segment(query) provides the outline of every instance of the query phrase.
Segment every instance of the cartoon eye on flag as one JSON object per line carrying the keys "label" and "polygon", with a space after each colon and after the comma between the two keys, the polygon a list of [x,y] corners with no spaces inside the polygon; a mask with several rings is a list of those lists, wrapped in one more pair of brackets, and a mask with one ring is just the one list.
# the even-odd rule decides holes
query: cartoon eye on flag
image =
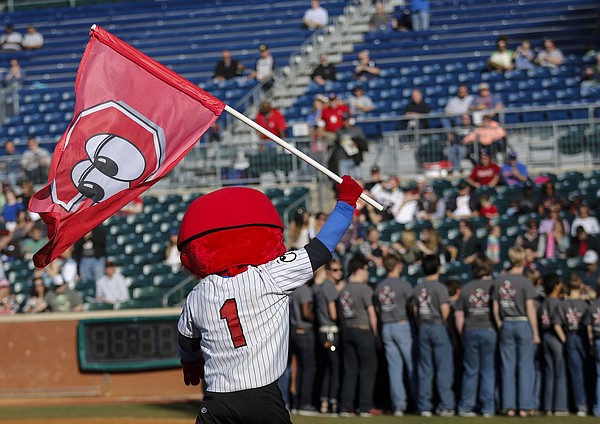
{"label": "cartoon eye on flag", "polygon": [[[164,177],[188,152],[224,110],[269,138],[339,183],[340,177],[278,137],[177,74],[96,25],[92,25],[90,39],[82,57],[75,84],[76,99],[73,119],[57,144],[52,159],[47,185],[30,199],[29,210],[39,213],[48,226],[48,243],[33,256],[35,267],[43,268],[79,239]],[[361,198],[381,211],[382,206],[363,193]]]}

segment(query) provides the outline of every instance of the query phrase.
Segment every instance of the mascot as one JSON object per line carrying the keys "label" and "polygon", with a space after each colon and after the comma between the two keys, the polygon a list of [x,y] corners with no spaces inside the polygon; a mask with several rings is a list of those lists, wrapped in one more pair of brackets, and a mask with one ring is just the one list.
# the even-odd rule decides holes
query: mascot
{"label": "mascot", "polygon": [[200,279],[188,296],[179,321],[179,350],[186,385],[198,385],[204,382],[206,390],[196,423],[292,423],[277,384],[287,365],[289,329],[289,294],[313,277],[313,272],[332,259],[332,252],[349,226],[362,188],[348,176],[344,176],[342,182],[336,186],[338,195],[336,206],[317,236],[301,249],[289,251],[284,246],[282,221],[268,198],[262,192],[248,188],[224,188],[199,198],[190,205],[181,223],[178,239],[182,265]]}

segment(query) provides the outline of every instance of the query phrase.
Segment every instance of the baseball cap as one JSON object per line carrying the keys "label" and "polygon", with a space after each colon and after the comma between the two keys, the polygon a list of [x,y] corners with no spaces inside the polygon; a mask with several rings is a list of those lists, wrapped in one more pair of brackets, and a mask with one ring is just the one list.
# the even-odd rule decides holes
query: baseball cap
{"label": "baseball cap", "polygon": [[0,287],[9,287],[10,285],[9,281],[5,278],[1,279],[0,280]]}
{"label": "baseball cap", "polygon": [[583,257],[583,262],[586,264],[592,264],[597,262],[598,260],[598,254],[596,251],[592,250],[587,250]]}
{"label": "baseball cap", "polygon": [[333,100],[337,98],[337,97],[336,93],[331,92],[330,94],[329,92],[328,98],[331,100]]}
{"label": "baseball cap", "polygon": [[463,180],[461,180],[458,185],[459,186],[457,186],[459,190],[466,188],[469,186],[467,182]]}
{"label": "baseball cap", "polygon": [[488,149],[486,148],[481,148],[479,152],[480,156],[486,155],[487,156],[491,155],[490,154]]}
{"label": "baseball cap", "polygon": [[351,118],[352,117],[350,113],[346,112],[344,112],[342,116],[343,121],[344,120],[347,120]]}
{"label": "baseball cap", "polygon": [[112,261],[106,261],[105,266],[106,267],[114,267],[117,265]]}
{"label": "baseball cap", "polygon": [[379,166],[375,165],[371,168],[371,173],[375,173],[380,172],[380,170]]}
{"label": "baseball cap", "polygon": [[517,159],[517,155],[514,151],[510,151],[508,154],[508,160],[515,160]]}
{"label": "baseball cap", "polygon": [[425,193],[429,193],[433,192],[433,188],[430,186],[426,186],[423,188],[423,192]]}
{"label": "baseball cap", "polygon": [[488,83],[484,82],[483,82],[478,85],[478,90],[483,90],[488,89],[489,91],[489,87],[490,88]]}
{"label": "baseball cap", "polygon": [[268,46],[264,44],[262,44],[259,46],[259,50],[260,52],[268,50]]}
{"label": "baseball cap", "polygon": [[421,183],[426,181],[426,179],[424,175],[422,174],[418,174],[415,176],[415,180],[417,183]]}

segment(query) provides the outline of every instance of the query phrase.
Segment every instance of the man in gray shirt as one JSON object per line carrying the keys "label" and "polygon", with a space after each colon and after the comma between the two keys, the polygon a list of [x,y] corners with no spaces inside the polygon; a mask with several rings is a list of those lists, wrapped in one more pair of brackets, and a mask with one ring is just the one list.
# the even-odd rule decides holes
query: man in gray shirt
{"label": "man in gray shirt", "polygon": [[383,263],[388,273],[387,278],[378,284],[375,290],[376,302],[376,308],[382,327],[382,340],[388,365],[391,401],[395,416],[402,416],[407,407],[407,395],[404,383],[404,370],[406,369],[411,394],[416,398],[414,391],[416,387],[415,374],[413,367],[414,360],[412,331],[407,312],[413,295],[413,289],[410,284],[400,278],[403,267],[400,257],[394,254],[384,256]]}
{"label": "man in gray shirt", "polygon": [[431,417],[433,408],[432,401],[433,396],[432,387],[435,372],[437,373],[436,383],[440,401],[436,411],[438,415],[447,417],[454,415],[455,396],[452,390],[453,378],[453,357],[451,343],[445,325],[450,314],[449,295],[446,287],[439,282],[440,268],[439,257],[432,255],[426,255],[421,262],[425,276],[425,280],[416,286],[414,292],[414,313],[418,327],[418,359],[417,363],[419,383],[418,392],[418,409],[423,417]]}

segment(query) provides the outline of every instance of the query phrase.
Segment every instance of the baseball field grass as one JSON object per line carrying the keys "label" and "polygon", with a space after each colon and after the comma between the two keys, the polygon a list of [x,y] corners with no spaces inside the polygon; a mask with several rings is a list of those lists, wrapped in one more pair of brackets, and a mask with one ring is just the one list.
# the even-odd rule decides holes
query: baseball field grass
{"label": "baseball field grass", "polygon": [[[35,406],[0,406],[0,423],[5,424],[27,424],[32,423],[63,424],[81,424],[85,423],[100,424],[116,423],[121,424],[175,424],[194,423],[198,408],[198,402],[147,404],[61,405]],[[582,424],[599,422],[598,418],[590,417],[582,418],[574,416],[564,417],[509,418],[501,416],[490,418],[443,418],[439,417],[425,418],[409,415],[400,418],[391,416],[380,416],[368,418],[351,417],[347,418],[329,417],[308,417],[293,415],[291,420],[295,424],[325,424],[339,421],[348,424],[368,423],[381,424],[440,424],[458,422],[469,424],[513,424],[520,421],[550,424]]]}

